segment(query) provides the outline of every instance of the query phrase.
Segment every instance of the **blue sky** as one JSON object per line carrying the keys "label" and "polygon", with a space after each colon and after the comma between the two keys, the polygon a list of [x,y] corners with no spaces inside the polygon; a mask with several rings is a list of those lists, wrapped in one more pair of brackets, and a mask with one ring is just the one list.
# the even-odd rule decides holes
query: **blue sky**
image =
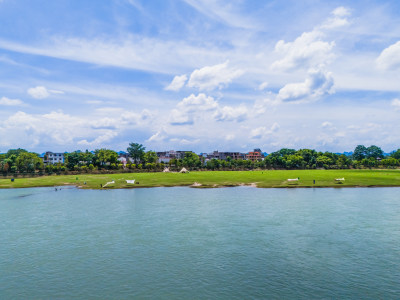
{"label": "blue sky", "polygon": [[375,144],[388,151],[400,148],[400,42],[400,1],[310,1],[178,0],[173,1],[99,0],[0,0],[0,152],[19,146],[36,152],[105,148],[124,151],[130,142],[138,142],[153,150],[191,150],[202,152],[238,150],[244,152],[257,147],[268,153],[284,147],[309,148],[339,152],[353,150],[357,144]]}

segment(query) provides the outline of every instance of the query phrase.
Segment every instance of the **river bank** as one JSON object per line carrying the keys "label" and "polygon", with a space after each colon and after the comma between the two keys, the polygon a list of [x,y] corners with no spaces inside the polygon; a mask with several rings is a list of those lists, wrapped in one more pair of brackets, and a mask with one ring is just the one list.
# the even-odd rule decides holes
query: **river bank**
{"label": "river bank", "polygon": [[[83,189],[109,189],[155,187],[189,186],[196,188],[211,188],[241,186],[245,185],[262,188],[333,187],[381,187],[400,186],[400,170],[285,170],[275,171],[265,170],[263,171],[214,171],[192,172],[184,174],[180,173],[137,173],[103,174],[59,175],[46,176],[31,178],[17,178],[13,181],[10,179],[0,179],[0,188],[18,188],[64,186],[76,186]],[[127,180],[135,180],[135,184],[127,183]],[[106,187],[103,186],[109,183]]]}

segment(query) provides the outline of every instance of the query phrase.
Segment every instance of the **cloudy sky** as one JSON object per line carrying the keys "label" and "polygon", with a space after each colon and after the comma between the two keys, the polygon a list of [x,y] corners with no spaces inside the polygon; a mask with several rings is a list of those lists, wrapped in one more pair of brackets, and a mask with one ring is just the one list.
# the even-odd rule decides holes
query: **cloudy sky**
{"label": "cloudy sky", "polygon": [[309,148],[339,152],[353,150],[357,144],[375,144],[388,151],[400,148],[400,1],[372,1],[262,0],[101,0],[0,0],[0,153],[10,148],[22,147],[32,151],[66,151],[102,148],[125,150],[129,142],[140,142],[149,150],[191,150],[203,152],[236,150],[246,152],[257,146],[268,153],[284,147]]}

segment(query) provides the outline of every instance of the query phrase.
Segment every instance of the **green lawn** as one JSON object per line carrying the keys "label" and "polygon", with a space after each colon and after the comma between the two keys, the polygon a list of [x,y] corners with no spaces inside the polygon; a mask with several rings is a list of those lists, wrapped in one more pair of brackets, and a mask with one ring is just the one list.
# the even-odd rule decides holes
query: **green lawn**
{"label": "green lawn", "polygon": [[[0,188],[15,188],[56,186],[73,185],[83,188],[100,189],[100,185],[114,180],[115,184],[107,185],[107,189],[120,188],[168,186],[188,186],[198,183],[198,187],[213,187],[247,185],[255,185],[262,188],[275,187],[351,187],[360,186],[364,187],[373,186],[400,186],[400,170],[285,170],[280,171],[215,171],[191,172],[187,174],[175,173],[127,173],[115,174],[59,175],[47,176],[32,178],[16,178],[14,182],[9,179],[0,179]],[[125,179],[134,179],[140,184],[126,184]],[[298,182],[288,182],[287,179],[300,177]],[[345,180],[341,182],[335,181],[335,178],[343,178],[344,176]],[[313,180],[317,181],[313,185]]]}

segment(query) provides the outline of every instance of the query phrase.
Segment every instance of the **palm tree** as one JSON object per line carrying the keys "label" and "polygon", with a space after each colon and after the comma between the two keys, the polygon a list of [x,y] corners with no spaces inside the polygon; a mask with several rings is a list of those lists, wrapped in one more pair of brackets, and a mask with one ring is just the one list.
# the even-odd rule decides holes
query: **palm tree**
{"label": "palm tree", "polygon": [[128,148],[127,149],[128,154],[129,152],[129,156],[133,158],[135,164],[136,164],[142,161],[145,152],[145,148],[142,144],[136,143],[130,143]]}

